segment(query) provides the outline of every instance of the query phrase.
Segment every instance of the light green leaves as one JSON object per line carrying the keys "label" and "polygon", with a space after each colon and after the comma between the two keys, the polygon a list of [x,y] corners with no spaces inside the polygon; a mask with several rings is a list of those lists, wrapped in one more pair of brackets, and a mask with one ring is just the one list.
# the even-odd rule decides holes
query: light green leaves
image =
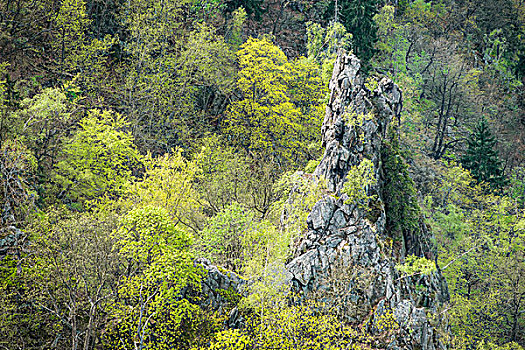
{"label": "light green leaves", "polygon": [[174,225],[169,218],[168,213],[165,209],[152,206],[146,206],[130,211],[121,221],[121,227],[115,235],[119,238],[118,244],[121,254],[126,257],[134,259],[138,261],[146,262],[159,258],[169,250],[187,248],[191,242],[191,238],[188,234],[176,229]]}
{"label": "light green leaves", "polygon": [[114,196],[122,192],[125,184],[132,177],[132,169],[139,164],[139,154],[133,143],[133,138],[130,132],[124,130],[129,126],[124,117],[108,111],[101,112],[93,110],[80,123],[78,131],[63,147],[63,159],[56,166],[56,178],[61,183],[65,190],[70,190],[72,198],[78,200],[93,199],[105,195]]}
{"label": "light green leaves", "polygon": [[253,157],[262,156],[280,167],[303,160],[307,155],[308,144],[318,139],[316,132],[320,126],[322,111],[318,107],[323,94],[323,81],[308,71],[319,69],[314,65],[303,60],[290,64],[282,51],[266,39],[256,39],[250,38],[237,53],[239,64],[241,69],[238,75],[237,85],[242,94],[242,99],[231,104],[226,115],[226,132],[234,138],[236,144],[244,149]]}
{"label": "light green leaves", "polygon": [[182,289],[189,287],[199,291],[201,272],[193,263],[193,258],[187,249],[192,240],[189,234],[175,227],[166,210],[155,206],[144,206],[131,211],[120,221],[120,227],[113,235],[120,254],[128,260],[128,274],[119,290],[120,299],[113,305],[112,315],[118,322],[109,332],[107,345],[113,347],[125,344],[132,348],[163,349],[173,348],[183,334],[180,327],[183,320],[191,318],[198,307],[181,297]]}
{"label": "light green leaves", "polygon": [[358,205],[362,207],[366,207],[370,199],[374,198],[368,194],[369,189],[377,184],[377,181],[373,164],[370,160],[365,158],[356,166],[352,166],[348,173],[342,192],[348,195],[348,198],[345,203],[350,204],[356,203]]}
{"label": "light green leaves", "polygon": [[434,262],[424,257],[419,257],[412,255],[406,256],[405,263],[396,265],[396,269],[408,275],[417,275],[421,274],[424,275],[428,275],[435,271],[436,271],[436,266]]}

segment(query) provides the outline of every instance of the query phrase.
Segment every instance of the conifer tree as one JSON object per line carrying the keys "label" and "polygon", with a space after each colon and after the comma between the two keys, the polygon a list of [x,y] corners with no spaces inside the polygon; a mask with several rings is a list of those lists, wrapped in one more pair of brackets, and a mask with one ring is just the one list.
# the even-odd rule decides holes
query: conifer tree
{"label": "conifer tree", "polygon": [[370,60],[374,56],[375,52],[374,44],[377,40],[377,25],[372,18],[379,12],[380,4],[378,0],[340,0],[336,2],[331,2],[327,9],[325,16],[334,16],[335,21],[342,23],[348,32],[352,34],[353,48],[354,53],[361,59],[366,69]]}
{"label": "conifer tree", "polygon": [[463,167],[470,170],[474,178],[480,182],[485,182],[489,184],[494,188],[500,188],[505,185],[505,180],[502,167],[502,163],[499,158],[497,150],[494,149],[497,142],[490,130],[484,117],[475,128],[468,140],[468,148],[466,153],[461,160]]}

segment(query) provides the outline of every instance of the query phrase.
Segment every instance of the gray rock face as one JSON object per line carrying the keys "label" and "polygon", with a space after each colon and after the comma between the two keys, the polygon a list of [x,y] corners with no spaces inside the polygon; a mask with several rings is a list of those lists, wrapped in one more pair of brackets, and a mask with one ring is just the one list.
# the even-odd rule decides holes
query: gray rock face
{"label": "gray rock face", "polygon": [[[386,215],[381,196],[381,146],[390,122],[399,116],[402,106],[401,91],[391,80],[384,78],[379,81],[366,83],[360,72],[360,62],[355,56],[340,52],[334,66],[333,74],[330,84],[331,94],[322,128],[325,153],[313,175],[325,177],[330,194],[315,204],[307,220],[308,229],[287,269],[290,273],[292,288],[306,298],[315,297],[332,304],[343,312],[346,319],[356,324],[365,324],[372,333],[381,331],[381,316],[388,315],[400,325],[395,337],[385,340],[387,348],[435,350],[444,347],[435,326],[440,322],[426,315],[439,314],[438,310],[448,299],[446,283],[439,270],[429,276],[419,275],[403,278],[395,268],[395,263],[404,260],[404,256],[394,256],[386,231]],[[365,190],[374,199],[368,203],[374,213],[361,206],[345,203],[350,198],[341,192],[351,166],[356,166],[365,158],[372,162],[377,183]],[[421,255],[433,258],[433,251],[421,251]],[[429,235],[428,230],[422,230],[421,235]]]}
{"label": "gray rock face", "polygon": [[[202,309],[215,312],[224,315],[228,312],[228,317],[226,318],[225,325],[230,328],[238,328],[242,327],[244,320],[242,316],[239,312],[236,306],[240,297],[244,296],[246,281],[233,272],[220,269],[205,258],[199,258],[194,261],[195,265],[201,267],[204,271],[204,275],[201,284],[201,290],[198,294],[197,303]],[[194,296],[194,291],[188,290],[183,293],[182,297],[188,297],[188,293]]]}
{"label": "gray rock face", "polygon": [[202,307],[216,311],[228,304],[232,304],[236,296],[241,296],[243,292],[243,287],[247,282],[232,271],[222,271],[216,266],[211,264],[209,260],[204,258],[200,258],[195,261],[196,265],[201,267],[204,269],[205,273],[201,283],[202,291],[202,296],[199,303]]}
{"label": "gray rock face", "polygon": [[20,246],[23,241],[25,236],[24,232],[12,225],[7,225],[9,226],[0,229],[0,259],[11,252],[12,253]]}

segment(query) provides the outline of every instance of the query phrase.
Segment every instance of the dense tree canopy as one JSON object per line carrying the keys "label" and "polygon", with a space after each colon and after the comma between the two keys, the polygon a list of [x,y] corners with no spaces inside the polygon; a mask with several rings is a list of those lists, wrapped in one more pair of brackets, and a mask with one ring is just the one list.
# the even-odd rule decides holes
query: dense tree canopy
{"label": "dense tree canopy", "polygon": [[[308,230],[307,216],[320,197],[344,198],[367,212],[380,196],[385,206],[386,244],[393,253],[418,240],[419,230],[427,228],[438,253],[434,262],[422,259],[416,250],[399,271],[420,275],[416,268],[439,268],[447,280],[451,299],[446,311],[451,333],[442,341],[451,349],[523,349],[525,338],[525,5],[522,0],[318,0],[0,0],[0,295],[0,348],[7,349],[320,349],[370,349],[397,332],[399,326],[388,313],[376,325],[381,332],[371,335],[366,324],[354,324],[321,303],[300,304],[285,296],[283,265],[290,261]],[[388,76],[402,91],[403,109],[385,135],[378,158],[382,171],[375,175],[372,160],[364,158],[350,168],[341,194],[328,192],[325,179],[313,175],[324,147],[321,130],[327,102],[332,100],[329,83],[338,50],[356,53],[365,69],[364,85],[373,96],[379,80]],[[243,296],[229,289],[219,291],[225,308],[200,307],[203,272],[194,259],[207,257],[220,273],[234,273],[250,281]],[[245,328],[229,327],[230,315],[244,319]],[[366,189],[380,181],[382,192],[369,195]]]}

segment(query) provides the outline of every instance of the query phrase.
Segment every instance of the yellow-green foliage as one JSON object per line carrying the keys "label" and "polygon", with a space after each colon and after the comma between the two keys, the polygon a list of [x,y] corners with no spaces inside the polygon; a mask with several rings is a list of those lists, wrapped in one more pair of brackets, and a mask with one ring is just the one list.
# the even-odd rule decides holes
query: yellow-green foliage
{"label": "yellow-green foliage", "polygon": [[94,110],[89,112],[88,116],[80,121],[79,128],[71,139],[62,147],[63,159],[56,166],[56,179],[63,186],[64,190],[68,190],[72,198],[77,200],[92,199],[105,195],[112,197],[122,193],[125,185],[131,178],[133,168],[139,164],[139,155],[133,143],[133,138],[130,132],[124,131],[129,125],[123,116],[107,111],[100,112]]}
{"label": "yellow-green foliage", "polygon": [[394,18],[396,10],[394,6],[384,5],[380,10],[373,18],[375,23],[377,27],[378,40],[376,45],[379,50],[379,55],[388,55],[392,54],[393,49],[391,43],[387,39],[393,30],[395,26]]}
{"label": "yellow-green foliage", "polygon": [[66,55],[78,50],[84,39],[84,32],[89,23],[89,20],[86,13],[86,4],[84,0],[63,0],[55,20],[55,24],[58,30],[58,40],[55,42],[56,50],[61,52],[62,60],[64,60]]}
{"label": "yellow-green foliage", "polygon": [[127,49],[128,53],[134,55],[138,64],[142,64],[156,53],[163,55],[169,48],[169,44],[168,36],[179,31],[182,24],[183,7],[191,1],[187,0],[178,1],[170,0],[160,2],[152,0],[134,0],[126,3],[124,8],[125,10],[123,18],[131,36]]}
{"label": "yellow-green foliage", "polygon": [[202,140],[203,145],[199,154],[195,158],[198,165],[202,170],[202,174],[197,183],[196,187],[203,200],[201,204],[206,207],[206,211],[213,215],[225,209],[234,202],[241,204],[245,207],[258,213],[264,213],[272,200],[272,182],[273,177],[267,164],[261,164],[249,157],[244,153],[226,144],[218,136],[210,136]]}
{"label": "yellow-green foliage", "polygon": [[320,74],[325,85],[327,86],[332,75],[333,67],[337,54],[337,49],[344,49],[349,50],[352,39],[352,34],[347,32],[344,26],[341,23],[332,21],[326,29],[317,23],[311,22],[306,23],[308,59],[315,63],[320,67]]}
{"label": "yellow-green foliage", "polygon": [[[6,93],[8,88],[7,89],[6,79],[4,78],[6,75],[7,69],[10,65],[6,62],[0,62],[0,116],[2,116],[2,121],[4,117],[4,111],[7,107],[8,97]],[[0,132],[0,138],[3,136]]]}
{"label": "yellow-green foliage", "polygon": [[13,121],[8,126],[18,133],[20,138],[34,154],[38,162],[38,168],[39,176],[49,176],[49,171],[56,162],[60,147],[61,139],[71,131],[71,129],[76,122],[75,113],[71,113],[77,108],[76,104],[77,100],[74,95],[78,90],[72,83],[59,88],[46,88],[31,98],[23,99],[20,105],[20,109],[12,113],[7,117]]}
{"label": "yellow-green foliage", "polygon": [[482,340],[500,345],[515,339],[520,339],[519,330],[523,321],[522,317],[523,307],[516,302],[525,289],[525,285],[521,277],[525,272],[524,258],[524,214],[510,198],[489,193],[473,179],[469,172],[451,163],[439,169],[441,178],[425,202],[425,212],[428,217],[440,249],[438,262],[447,281],[451,298],[451,307],[449,311],[452,334],[452,341],[458,349],[473,348]]}
{"label": "yellow-green foliage", "polygon": [[386,310],[380,315],[374,317],[373,325],[377,336],[373,336],[362,330],[351,326],[341,318],[336,317],[334,312],[326,304],[313,301],[305,301],[300,305],[289,305],[289,301],[282,294],[273,298],[271,303],[259,305],[246,315],[245,327],[241,329],[228,329],[215,334],[213,341],[209,346],[199,348],[199,350],[237,349],[254,350],[326,349],[335,350],[365,349],[376,343],[378,339],[388,337],[394,334],[399,328],[391,310]]}
{"label": "yellow-green foliage", "polygon": [[353,129],[357,137],[358,141],[363,142],[362,128],[365,122],[372,120],[374,117],[372,111],[366,114],[353,112],[344,112],[344,118],[346,125]]}
{"label": "yellow-green foliage", "polygon": [[[288,237],[284,235],[269,221],[257,219],[254,212],[234,202],[211,219],[206,227],[201,233],[196,249],[216,263],[255,281],[264,282],[267,275],[272,274],[274,269],[283,264],[287,256],[289,243]],[[254,291],[262,291],[264,283],[257,288],[258,282],[254,282],[253,287]]]}
{"label": "yellow-green foliage", "polygon": [[230,33],[228,42],[229,42],[233,49],[238,50],[243,41],[242,34],[243,27],[247,17],[247,13],[243,7],[239,7],[239,8],[235,10],[232,14],[232,18],[230,22]]}
{"label": "yellow-green foliage", "polygon": [[308,58],[321,62],[326,59],[335,59],[337,49],[342,48],[348,48],[351,43],[351,39],[352,35],[346,31],[345,27],[340,22],[333,22],[327,28],[323,28],[320,24],[313,22],[307,22],[307,28],[308,44],[307,42]]}
{"label": "yellow-green foliage", "polygon": [[49,124],[60,130],[60,126],[66,123],[72,119],[72,114],[68,111],[69,105],[68,96],[66,96],[66,92],[74,89],[74,85],[70,85],[66,85],[62,88],[48,88],[44,89],[38,94],[30,98],[24,99],[21,103],[21,108],[16,114],[17,117],[25,121],[23,128],[20,127],[22,133],[28,129],[32,131],[31,137],[36,138],[40,138],[49,137],[50,131],[45,128]]}
{"label": "yellow-green foliage", "polygon": [[396,322],[393,312],[390,310],[388,310],[380,314],[375,313],[374,318],[374,325],[380,333],[394,331],[399,329],[399,325],[397,321]]}
{"label": "yellow-green foliage", "polygon": [[264,350],[315,349],[339,350],[348,349],[362,349],[362,345],[368,343],[369,338],[343,323],[328,313],[322,313],[323,306],[315,303],[308,303],[302,306],[280,307],[271,307],[249,316],[246,321],[246,327],[240,330],[228,330],[218,333],[210,346],[201,350],[229,349]]}
{"label": "yellow-green foliage", "polygon": [[482,340],[476,345],[475,349],[478,350],[523,350],[523,347],[518,344],[519,343],[513,342],[509,342],[502,345],[498,345],[491,342],[489,342]]}
{"label": "yellow-green foliage", "polygon": [[240,69],[236,85],[242,93],[243,99],[233,102],[228,109],[225,122],[227,132],[233,136],[235,144],[244,148],[251,156],[262,155],[280,166],[290,163],[295,164],[305,158],[309,144],[319,138],[316,134],[321,122],[319,99],[322,95],[322,82],[309,71],[316,68],[305,60],[298,61],[297,65],[290,64],[282,51],[267,40],[250,38],[237,53]]}
{"label": "yellow-green foliage", "polygon": [[248,253],[247,249],[253,248],[257,242],[246,243],[253,239],[253,233],[256,228],[256,221],[255,214],[251,211],[236,203],[233,203],[210,219],[207,225],[201,233],[201,237],[198,243],[200,251],[214,263],[236,272],[244,272],[244,268],[248,258]]}
{"label": "yellow-green foliage", "polygon": [[201,213],[199,200],[200,196],[195,189],[195,184],[201,173],[201,169],[196,165],[196,161],[188,161],[182,155],[182,150],[176,149],[161,156],[153,157],[149,154],[143,157],[143,163],[145,168],[145,172],[142,178],[131,183],[127,190],[125,197],[126,206],[131,207],[153,205],[165,209],[173,220],[175,225],[182,225],[196,230],[203,219]]}
{"label": "yellow-green foliage", "polygon": [[427,275],[435,271],[436,271],[436,266],[434,262],[424,257],[419,257],[412,255],[408,255],[405,259],[404,263],[396,265],[396,269],[409,275],[413,275],[420,274]]}
{"label": "yellow-green foliage", "polygon": [[378,81],[379,80],[375,77],[371,76],[369,77],[367,77],[365,82],[365,86],[370,92],[374,92],[377,88],[379,84]]}
{"label": "yellow-green foliage", "polygon": [[136,348],[155,349],[170,349],[177,345],[184,336],[183,321],[191,318],[197,312],[198,306],[192,304],[186,299],[180,299],[182,289],[190,287],[198,290],[200,286],[201,271],[193,265],[193,258],[188,249],[192,241],[190,234],[176,228],[165,209],[151,206],[131,210],[121,221],[121,227],[114,234],[119,254],[128,260],[128,270],[134,273],[126,276],[118,292],[120,298],[112,305],[111,315],[114,322],[106,337],[107,346],[116,349],[132,349]]}
{"label": "yellow-green foliage", "polygon": [[294,242],[306,228],[306,219],[314,204],[321,199],[326,190],[326,182],[323,178],[319,179],[307,174],[289,172],[282,175],[274,187],[275,192],[278,199],[273,203],[271,213],[276,217],[275,220],[280,222],[280,229],[288,241],[291,247]]}
{"label": "yellow-green foliage", "polygon": [[[17,296],[33,305],[31,308],[19,308],[17,318],[12,327],[16,328],[27,317],[33,320],[37,329],[33,330],[34,334],[27,335],[21,330],[12,332],[21,336],[17,341],[31,342],[31,338],[39,338],[40,342],[56,342],[58,348],[68,348],[86,346],[94,343],[100,336],[107,320],[106,313],[112,301],[122,273],[122,258],[114,248],[111,233],[116,227],[118,219],[113,213],[108,215],[100,213],[71,213],[62,208],[50,209],[45,213],[41,213],[27,225],[28,231],[32,232],[32,254],[20,269],[22,282],[19,286],[28,289]],[[74,325],[79,333],[72,336],[71,325]]]}
{"label": "yellow-green foliage", "polygon": [[90,38],[88,31],[91,21],[88,17],[85,0],[65,0],[61,2],[58,12],[54,18],[55,32],[55,38],[51,43],[60,60],[60,73],[69,73],[68,76],[77,72],[76,78],[80,85],[88,92],[99,89],[101,82],[99,79],[107,79],[105,63],[106,58],[113,44],[118,40],[110,35],[106,35],[103,39],[94,38]]}
{"label": "yellow-green foliage", "polygon": [[326,97],[329,93],[328,88],[328,84],[323,81],[319,67],[311,60],[302,57],[291,63],[291,78],[288,86],[288,90],[291,102],[301,111],[299,132],[296,136],[301,144],[302,150],[308,159],[316,158],[319,156],[320,144],[319,132],[324,117],[326,105],[324,101]]}
{"label": "yellow-green foliage", "polygon": [[356,166],[352,166],[347,175],[342,192],[348,195],[349,198],[345,202],[349,204],[356,204],[362,207],[366,207],[369,201],[375,197],[367,194],[371,187],[376,185],[377,181],[373,164],[370,160],[365,158]]}
{"label": "yellow-green foliage", "polygon": [[238,329],[228,329],[220,332],[215,335],[215,340],[206,350],[246,350],[251,349],[252,341],[250,337]]}
{"label": "yellow-green foliage", "polygon": [[214,27],[204,24],[192,26],[192,32],[183,26],[187,8],[193,1],[168,0],[160,2],[155,0],[133,0],[124,3],[124,20],[130,35],[124,49],[129,56],[130,62],[122,67],[125,79],[122,100],[130,119],[138,126],[136,136],[139,147],[150,149],[159,147],[166,151],[166,131],[176,135],[170,142],[176,139],[176,146],[186,147],[193,142],[196,136],[201,136],[210,127],[210,113],[215,119],[220,112],[214,110],[208,111],[210,101],[222,94],[230,94],[235,76],[233,52],[222,36],[218,35]]}

